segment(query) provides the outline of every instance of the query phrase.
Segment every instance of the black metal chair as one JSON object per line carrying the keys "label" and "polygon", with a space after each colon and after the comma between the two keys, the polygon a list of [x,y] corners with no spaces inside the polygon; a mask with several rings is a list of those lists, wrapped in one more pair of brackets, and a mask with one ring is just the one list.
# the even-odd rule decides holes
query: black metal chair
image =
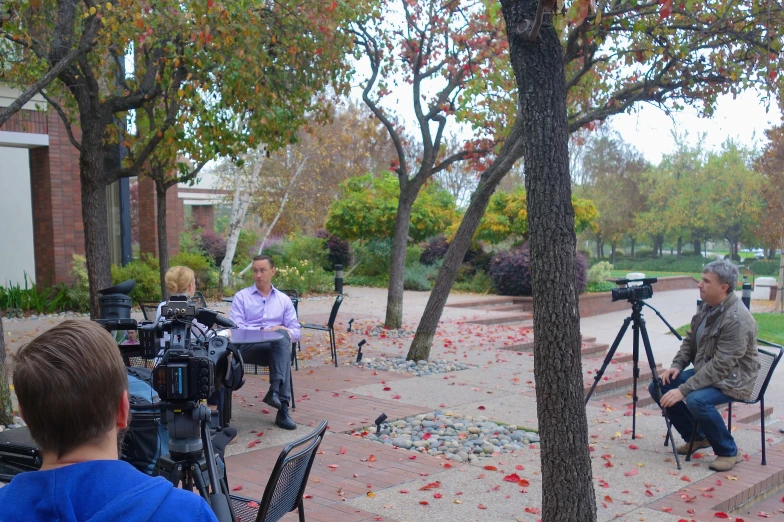
{"label": "black metal chair", "polygon": [[[784,352],[784,347],[778,344],[760,339],[758,339],[758,343],[774,349],[770,351],[758,348],[760,367],[754,386],[751,397],[747,400],[743,401],[733,401],[749,404],[753,404],[760,403],[760,414],[761,436],[762,458],[761,464],[766,466],[765,416],[764,395],[771,379],[772,375]],[[698,423],[696,422],[690,439],[688,456],[687,454],[685,461],[690,461],[694,443],[698,428]],[[728,429],[731,433],[732,427],[732,400],[728,404]]]}
{"label": "black metal chair", "polygon": [[154,320],[156,316],[158,306],[160,305],[160,302],[142,301],[138,302],[145,320]]}
{"label": "black metal chair", "polygon": [[[291,300],[294,307],[295,313],[298,319],[298,304],[300,299],[298,291],[295,289],[277,289],[281,292],[287,295]],[[297,342],[292,342],[292,361],[295,367],[295,371],[298,371],[298,362],[296,354],[296,351],[301,351],[301,346],[300,341],[295,341]]]}
{"label": "black metal chair", "polygon": [[317,453],[318,448],[325,434],[328,422],[323,420],[316,430],[307,436],[289,444],[284,448],[279,456],[268,481],[262,498],[259,502],[249,498],[231,495],[232,508],[237,519],[246,522],[274,522],[280,520],[288,513],[297,509],[300,522],[305,522],[303,496],[311,469]]}
{"label": "black metal chair", "polygon": [[301,324],[301,328],[313,329],[321,331],[327,331],[329,334],[330,346],[332,358],[336,367],[338,366],[336,346],[336,340],[334,330],[334,325],[339,308],[343,300],[344,295],[340,294],[336,297],[328,321],[326,325],[308,324]]}
{"label": "black metal chair", "polygon": [[202,307],[207,308],[207,305],[206,300],[202,292],[200,291],[195,291],[192,297],[193,299],[197,299],[201,302]]}

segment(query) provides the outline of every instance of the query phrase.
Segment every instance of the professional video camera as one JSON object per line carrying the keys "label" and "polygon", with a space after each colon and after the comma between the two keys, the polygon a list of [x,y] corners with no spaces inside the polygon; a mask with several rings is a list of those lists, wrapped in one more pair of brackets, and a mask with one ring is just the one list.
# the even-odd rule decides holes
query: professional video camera
{"label": "professional video camera", "polygon": [[217,335],[212,326],[236,328],[234,323],[217,312],[188,299],[187,295],[174,295],[161,306],[159,320],[137,322],[130,318],[131,298],[127,296],[135,286],[135,281],[129,280],[110,288],[99,291],[100,319],[96,321],[110,331],[137,330],[139,343],[136,352],[146,359],[155,359],[156,363],[152,373],[152,385],[161,401],[150,407],[164,411],[162,421],[169,433],[168,454],[160,456],[152,473],[164,477],[176,485],[191,489],[195,486],[201,496],[207,500],[220,522],[237,521],[231,506],[222,459],[216,457],[213,447],[212,424],[218,425],[212,412],[203,402],[225,386],[230,390],[240,388],[244,382],[242,358],[238,349],[225,338]]}
{"label": "professional video camera", "polygon": [[641,279],[619,279],[614,282],[620,287],[611,290],[613,302],[624,299],[630,302],[639,301],[651,298],[653,294],[652,284],[657,282],[658,278],[645,278]]}

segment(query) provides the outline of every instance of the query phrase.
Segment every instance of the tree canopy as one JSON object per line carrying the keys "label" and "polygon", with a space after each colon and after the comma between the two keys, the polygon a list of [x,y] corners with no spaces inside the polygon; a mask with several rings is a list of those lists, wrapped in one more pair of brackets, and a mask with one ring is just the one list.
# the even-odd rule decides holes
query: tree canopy
{"label": "tree canopy", "polygon": [[[389,172],[378,177],[371,174],[348,179],[341,184],[342,196],[334,202],[330,208],[325,228],[330,232],[344,239],[359,240],[374,238],[386,238],[392,235],[398,205],[399,183],[397,177]],[[454,198],[450,193],[442,189],[435,183],[427,183],[412,206],[409,234],[413,240],[422,241],[445,231],[457,217]]]}

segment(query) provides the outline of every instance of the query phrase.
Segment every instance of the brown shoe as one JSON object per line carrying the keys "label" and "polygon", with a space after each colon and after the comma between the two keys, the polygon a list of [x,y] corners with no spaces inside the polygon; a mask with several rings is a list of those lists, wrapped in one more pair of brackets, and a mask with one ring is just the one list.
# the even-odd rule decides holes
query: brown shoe
{"label": "brown shoe", "polygon": [[[710,448],[711,446],[707,439],[702,440],[695,440],[693,445],[692,452],[705,448]],[[676,448],[679,455],[689,455],[689,441]]]}
{"label": "brown shoe", "polygon": [[729,471],[733,468],[736,463],[741,461],[742,459],[740,452],[739,451],[733,456],[717,456],[715,460],[710,464],[709,469],[716,471],[723,472]]}

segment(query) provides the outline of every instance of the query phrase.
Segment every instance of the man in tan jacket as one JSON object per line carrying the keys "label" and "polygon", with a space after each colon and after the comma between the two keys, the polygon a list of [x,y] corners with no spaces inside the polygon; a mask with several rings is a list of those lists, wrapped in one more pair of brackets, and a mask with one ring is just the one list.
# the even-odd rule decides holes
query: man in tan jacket
{"label": "man in tan jacket", "polygon": [[[709,468],[718,471],[729,471],[740,458],[737,446],[716,406],[735,400],[744,400],[750,398],[759,368],[757,345],[757,323],[735,293],[738,276],[738,268],[727,260],[717,260],[705,266],[698,286],[703,303],[698,312],[692,319],[690,328],[670,368],[661,374],[663,396],[659,398],[652,382],[649,388],[651,395],[667,412],[673,425],[686,442],[690,440],[696,420],[700,424],[693,449],[712,447],[717,456]],[[687,454],[689,443],[677,447],[678,454]],[[694,367],[686,370],[691,363]]]}

